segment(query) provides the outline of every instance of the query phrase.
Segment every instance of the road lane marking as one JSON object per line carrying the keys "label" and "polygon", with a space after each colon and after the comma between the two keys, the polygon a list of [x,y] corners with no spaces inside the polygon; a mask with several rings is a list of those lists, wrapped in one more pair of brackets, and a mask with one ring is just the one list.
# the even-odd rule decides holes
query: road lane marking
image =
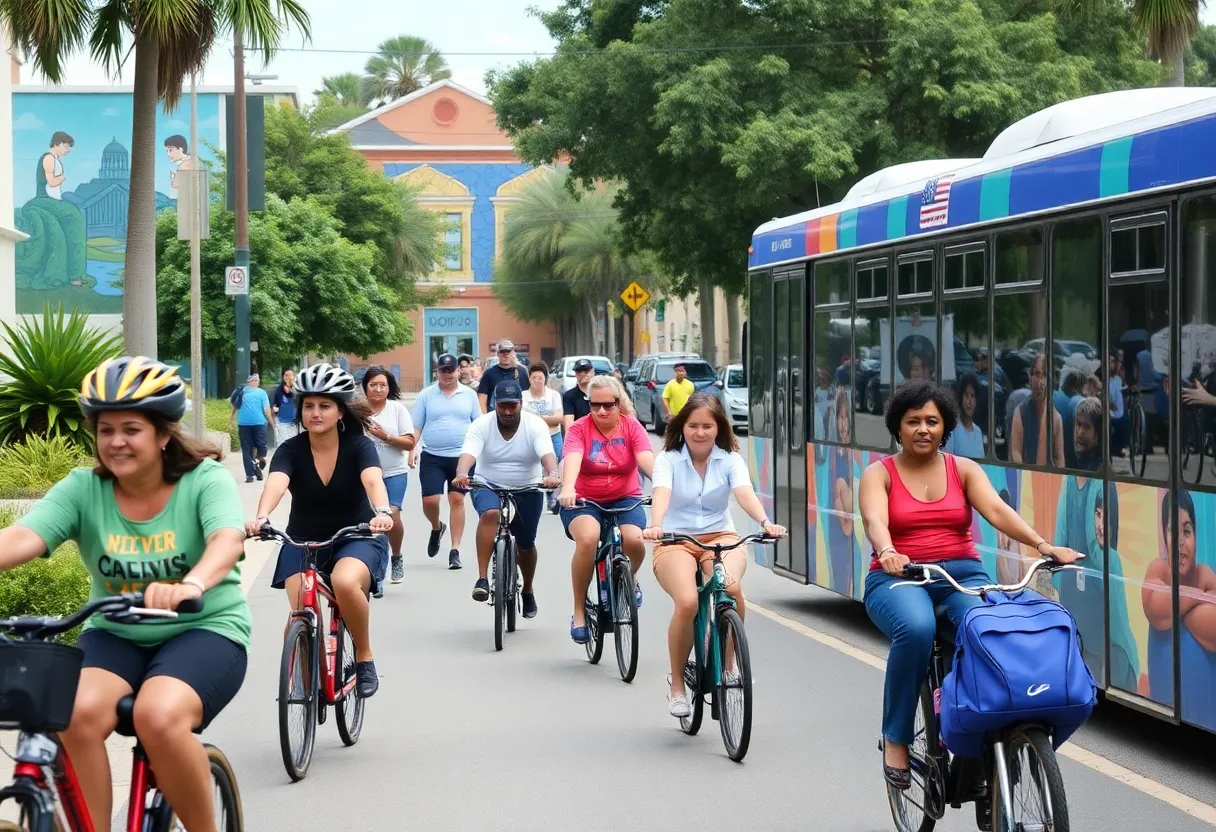
{"label": "road lane marking", "polygon": [[[1159,782],[1131,770],[1107,758],[1078,746],[1075,742],[1066,744],[1057,750],[1057,754],[1120,782],[1216,828],[1216,806],[1210,805]],[[886,671],[886,660],[834,636],[815,629],[775,611],[748,600],[747,611],[759,614],[801,635],[877,669]]]}

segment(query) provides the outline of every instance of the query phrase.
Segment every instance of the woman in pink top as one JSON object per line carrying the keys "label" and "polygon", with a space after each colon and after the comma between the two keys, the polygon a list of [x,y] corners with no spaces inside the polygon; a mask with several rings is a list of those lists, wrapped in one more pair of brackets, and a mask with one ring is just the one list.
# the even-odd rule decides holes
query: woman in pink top
{"label": "woman in pink top", "polygon": [[[603,517],[598,509],[590,505],[574,506],[578,499],[585,498],[611,509],[627,507],[638,502],[642,493],[638,471],[652,477],[654,457],[647,432],[635,417],[632,404],[619,381],[613,376],[595,376],[588,385],[591,414],[575,421],[568,430],[563,449],[562,490],[558,498],[562,506],[561,517],[567,535],[576,545],[572,566],[574,605],[570,634],[575,643],[586,644],[589,638],[585,622],[584,601],[594,568],[594,555],[599,542]],[[646,525],[645,510],[639,505],[619,516],[623,551],[630,559],[635,576],[646,555],[641,531]],[[641,605],[641,589],[635,582],[637,601]]]}
{"label": "woman in pink top", "polygon": [[904,384],[889,401],[885,418],[887,428],[900,444],[899,453],[869,465],[860,480],[860,507],[866,535],[874,551],[865,586],[865,606],[873,622],[892,640],[886,672],[882,726],[885,780],[894,788],[904,790],[911,786],[908,747],[914,736],[914,721],[920,689],[926,677],[936,628],[935,607],[943,605],[956,628],[969,608],[981,602],[979,598],[959,592],[944,581],[892,591],[889,585],[902,579],[903,568],[911,562],[933,562],[943,567],[964,587],[990,584],[970,533],[974,508],[999,532],[1058,561],[1070,564],[1082,555],[1044,540],[998,495],[985,472],[976,462],[940,451],[957,424],[957,406],[952,391],[927,380]]}

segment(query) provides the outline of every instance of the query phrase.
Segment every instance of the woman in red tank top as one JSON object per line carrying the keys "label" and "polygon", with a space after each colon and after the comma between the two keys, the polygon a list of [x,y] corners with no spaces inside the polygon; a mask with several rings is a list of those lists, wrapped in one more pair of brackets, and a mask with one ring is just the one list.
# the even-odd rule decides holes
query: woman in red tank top
{"label": "woman in red tank top", "polygon": [[892,591],[889,585],[903,579],[903,568],[911,562],[934,562],[946,569],[964,587],[990,584],[971,535],[972,513],[977,510],[999,532],[1061,562],[1070,563],[1082,556],[1070,549],[1050,545],[997,495],[985,472],[975,461],[946,454],[941,450],[957,422],[957,406],[951,390],[920,379],[903,385],[889,401],[885,419],[887,428],[900,445],[899,453],[868,466],[860,479],[860,507],[866,535],[874,549],[865,591],[865,606],[872,620],[891,640],[885,683],[883,722],[884,777],[893,788],[907,789],[911,781],[908,757],[920,689],[926,677],[936,627],[935,606],[942,604],[957,627],[967,610],[982,600],[959,592],[944,581]]}

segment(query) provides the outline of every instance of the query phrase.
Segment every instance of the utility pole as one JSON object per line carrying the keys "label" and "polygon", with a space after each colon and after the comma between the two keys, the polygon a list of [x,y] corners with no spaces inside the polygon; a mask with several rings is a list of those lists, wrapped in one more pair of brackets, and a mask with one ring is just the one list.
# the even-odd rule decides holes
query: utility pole
{"label": "utility pole", "polygon": [[[234,30],[234,131],[235,143],[231,163],[234,167],[235,183],[235,265],[245,267],[245,275],[249,275],[250,257],[248,235],[248,177],[246,115],[245,72],[242,32],[239,27]],[[236,387],[243,386],[251,371],[250,335],[250,303],[251,279],[247,278],[247,292],[235,296],[236,340]]]}
{"label": "utility pole", "polygon": [[[192,163],[190,172],[178,172],[179,180],[190,181],[188,189],[193,198],[185,209],[192,212],[190,236],[191,278],[190,366],[191,371],[192,421],[193,434],[200,440],[204,438],[204,399],[202,391],[201,283],[201,229],[203,205],[208,205],[205,170],[199,158],[197,95],[197,73],[191,74],[190,119],[190,150]],[[179,186],[179,212],[182,209]]]}

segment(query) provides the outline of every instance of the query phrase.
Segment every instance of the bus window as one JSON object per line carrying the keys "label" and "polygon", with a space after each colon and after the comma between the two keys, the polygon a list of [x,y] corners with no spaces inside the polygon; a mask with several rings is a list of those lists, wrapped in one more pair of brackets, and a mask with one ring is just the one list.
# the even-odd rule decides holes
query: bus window
{"label": "bus window", "polygon": [[990,447],[991,432],[989,428],[988,406],[991,396],[991,372],[986,363],[981,371],[976,360],[980,354],[988,352],[988,300],[983,296],[947,299],[943,304],[942,321],[942,353],[941,382],[954,388],[959,404],[959,424],[946,443],[946,450],[956,455],[977,459],[986,458]]}
{"label": "bus window", "polygon": [[773,356],[772,327],[763,324],[774,320],[771,300],[772,288],[772,277],[769,272],[752,274],[751,280],[748,316],[762,322],[759,330],[751,332],[748,344],[748,393],[750,416],[749,426],[753,436],[772,438]]}
{"label": "bus window", "polygon": [[953,247],[946,250],[944,260],[944,291],[949,292],[983,288],[985,284],[985,250],[982,244]]}
{"label": "bus window", "polygon": [[1109,454],[1113,473],[1138,477],[1164,483],[1169,477],[1169,419],[1149,419],[1148,407],[1151,397],[1147,398],[1142,388],[1145,365],[1151,365],[1152,343],[1154,339],[1169,343],[1169,291],[1166,282],[1160,280],[1147,283],[1111,283],[1108,289],[1109,344],[1105,356],[1109,412]]}
{"label": "bus window", "polygon": [[935,381],[938,376],[938,356],[937,323],[935,305],[931,302],[921,303],[897,303],[893,338],[894,356],[892,368],[895,375],[894,382],[895,389],[910,380],[925,379]]}
{"label": "bus window", "polygon": [[815,376],[812,383],[814,404],[812,434],[814,439],[848,444],[852,441],[850,416],[852,397],[849,390],[852,383],[852,357],[851,353],[852,325],[848,306],[840,309],[817,310],[814,315],[813,335]]}
{"label": "bus window", "polygon": [[1111,276],[1164,274],[1166,266],[1166,216],[1163,212],[1150,215],[1117,220],[1112,220],[1110,234],[1111,256]]}
{"label": "bus window", "polygon": [[1041,291],[998,295],[994,300],[994,378],[1007,392],[1004,403],[998,402],[993,416],[1003,430],[997,441],[997,458],[1027,465],[1048,465],[1048,458],[1063,466],[1062,417],[1049,394],[1049,367],[1046,361],[1047,302]]}
{"label": "bus window", "polygon": [[1164,389],[1157,397],[1159,411],[1164,410],[1171,383],[1178,384],[1181,391],[1180,413],[1182,434],[1180,440],[1182,479],[1188,486],[1216,490],[1216,461],[1212,458],[1216,445],[1216,196],[1206,196],[1186,202],[1183,218],[1182,272],[1180,282],[1182,323],[1180,365],[1176,371],[1169,372],[1168,341],[1159,345],[1155,338],[1151,350],[1152,369],[1161,377]]}
{"label": "bus window", "polygon": [[[1104,342],[1101,335],[1102,221],[1095,216],[1060,223],[1052,228],[1052,271],[1051,275],[1053,355],[1053,395],[1062,414],[1062,423],[1065,467],[1076,470],[1096,471],[1100,469],[1103,456],[1101,402],[1091,402],[1081,409],[1080,424],[1076,418],[1079,404],[1086,398],[1084,391],[1087,381],[1101,371],[1100,345]],[[1098,420],[1094,422],[1095,404]]]}
{"label": "bus window", "polygon": [[897,275],[897,298],[905,298],[932,295],[934,289],[933,272],[933,251],[915,253],[899,257]]}
{"label": "bus window", "polygon": [[1043,279],[1043,254],[1042,231],[1037,227],[1029,227],[997,234],[995,244],[995,281],[996,285],[1040,283]]}
{"label": "bus window", "polygon": [[835,304],[848,303],[850,299],[849,284],[850,265],[848,261],[838,261],[829,263],[818,263],[815,267],[815,305]]}

